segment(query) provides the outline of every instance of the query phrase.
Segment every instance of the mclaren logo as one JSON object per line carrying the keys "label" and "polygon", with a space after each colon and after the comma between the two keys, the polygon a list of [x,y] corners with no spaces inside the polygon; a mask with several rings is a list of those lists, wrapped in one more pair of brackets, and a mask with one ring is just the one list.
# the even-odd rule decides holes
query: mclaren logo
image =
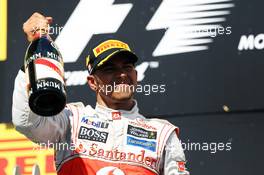
{"label": "mclaren logo", "polygon": [[7,56],[7,0],[0,0],[0,61],[5,61]]}
{"label": "mclaren logo", "polygon": [[109,167],[105,167],[99,170],[96,174],[97,175],[125,175],[125,173],[120,169],[116,167],[112,166],[107,166]]}
{"label": "mclaren logo", "polygon": [[145,29],[149,30],[162,29],[167,29],[163,37],[157,46],[153,53],[153,56],[162,56],[166,55],[197,51],[209,49],[208,48],[207,44],[213,42],[212,36],[213,37],[220,33],[231,34],[231,27],[225,27],[221,26],[221,22],[223,22],[226,20],[225,15],[231,14],[230,13],[229,9],[235,6],[231,1],[233,0],[184,0],[186,1],[178,0],[163,0],[161,4],[152,18]]}

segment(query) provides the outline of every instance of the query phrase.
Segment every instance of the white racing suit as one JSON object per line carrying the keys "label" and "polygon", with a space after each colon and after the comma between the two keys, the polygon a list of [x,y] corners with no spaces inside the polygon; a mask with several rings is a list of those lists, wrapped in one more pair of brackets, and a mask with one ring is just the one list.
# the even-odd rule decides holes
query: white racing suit
{"label": "white racing suit", "polygon": [[172,175],[185,175],[189,174],[185,167],[185,158],[183,150],[177,135],[179,129],[165,120],[155,119],[147,119],[138,112],[136,101],[133,109],[129,111],[121,110],[113,110],[97,104],[95,110],[89,105],[85,107],[82,103],[67,104],[64,110],[56,116],[46,117],[42,117],[35,114],[31,111],[28,105],[28,99],[26,91],[25,73],[20,70],[16,78],[13,96],[13,106],[12,108],[13,122],[17,130],[25,135],[33,141],[42,145],[45,144],[49,145],[52,143],[55,150],[55,155],[56,169],[59,175],[108,175],[112,174],[117,175],[153,175],[157,174]]}

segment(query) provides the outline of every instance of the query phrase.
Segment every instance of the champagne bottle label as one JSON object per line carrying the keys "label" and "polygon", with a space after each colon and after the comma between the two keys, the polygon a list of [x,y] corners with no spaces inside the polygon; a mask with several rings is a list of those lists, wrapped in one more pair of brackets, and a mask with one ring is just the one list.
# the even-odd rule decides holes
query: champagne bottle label
{"label": "champagne bottle label", "polygon": [[[63,74],[64,70],[61,64],[54,60],[53,60],[46,58],[39,58],[35,60],[34,59],[35,69],[35,74],[36,82],[40,82],[42,84],[44,79],[47,78],[53,78],[55,82],[56,79],[57,80],[61,83],[60,84],[64,84],[64,76]],[[32,89],[30,85],[28,70],[28,66],[26,70],[25,69],[26,76],[27,90],[29,96],[32,92]],[[64,88],[61,89],[61,85],[60,86],[56,85],[59,83],[46,83],[45,87],[46,87],[50,86],[46,84],[50,84],[51,87],[56,88],[59,90],[64,90]],[[36,83],[36,87],[37,91],[40,87],[44,87],[43,85],[39,85],[39,83]],[[38,81],[41,80],[43,81]]]}
{"label": "champagne bottle label", "polygon": [[51,59],[45,58],[39,58],[35,60],[34,60],[36,72],[36,76],[35,74],[37,80],[49,77],[54,78],[62,82],[64,82],[63,77],[63,68],[61,64],[57,61]]}

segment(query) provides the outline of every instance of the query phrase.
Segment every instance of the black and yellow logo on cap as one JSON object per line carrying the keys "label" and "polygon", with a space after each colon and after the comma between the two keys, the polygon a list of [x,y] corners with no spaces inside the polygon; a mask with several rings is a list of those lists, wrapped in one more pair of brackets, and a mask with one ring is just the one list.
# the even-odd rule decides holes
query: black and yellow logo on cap
{"label": "black and yellow logo on cap", "polygon": [[7,58],[7,0],[0,0],[0,61],[5,61]]}
{"label": "black and yellow logo on cap", "polygon": [[93,52],[95,56],[96,57],[102,53],[110,49],[116,48],[120,48],[125,49],[129,51],[130,51],[130,49],[128,45],[128,44],[125,43],[118,40],[108,40],[104,42],[99,45],[93,49]]}

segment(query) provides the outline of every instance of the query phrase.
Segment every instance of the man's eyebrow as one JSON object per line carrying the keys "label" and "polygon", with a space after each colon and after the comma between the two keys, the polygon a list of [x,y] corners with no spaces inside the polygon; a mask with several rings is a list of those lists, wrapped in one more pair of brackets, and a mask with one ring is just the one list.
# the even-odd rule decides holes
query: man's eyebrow
{"label": "man's eyebrow", "polygon": [[103,65],[102,68],[112,66],[114,66],[114,64],[112,63],[107,63]]}
{"label": "man's eyebrow", "polygon": [[[117,66],[111,62],[106,62],[108,63],[103,64],[101,68],[102,69],[103,69],[107,67],[112,67]],[[131,62],[131,60],[126,60],[122,63],[125,64],[133,64],[135,63]]]}
{"label": "man's eyebrow", "polygon": [[132,64],[134,63],[130,60],[126,60],[125,59],[124,64]]}

